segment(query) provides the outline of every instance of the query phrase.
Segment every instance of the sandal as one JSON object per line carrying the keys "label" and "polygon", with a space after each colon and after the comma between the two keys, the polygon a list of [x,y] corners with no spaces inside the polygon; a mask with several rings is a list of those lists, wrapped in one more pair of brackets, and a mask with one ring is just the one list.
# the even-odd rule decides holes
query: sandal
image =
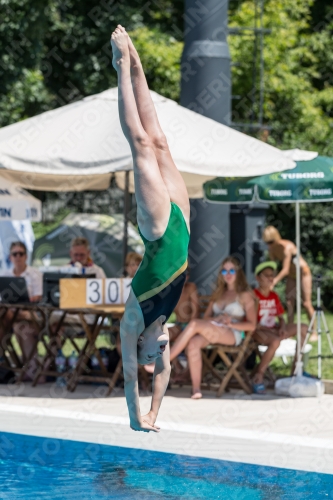
{"label": "sandal", "polygon": [[266,386],[262,383],[253,383],[252,385],[253,393],[256,394],[266,394],[265,387]]}

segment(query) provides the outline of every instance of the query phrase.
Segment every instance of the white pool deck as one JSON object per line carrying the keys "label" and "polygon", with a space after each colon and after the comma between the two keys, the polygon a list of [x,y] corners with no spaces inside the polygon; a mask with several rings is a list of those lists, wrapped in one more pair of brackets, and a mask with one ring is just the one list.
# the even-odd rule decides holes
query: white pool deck
{"label": "white pool deck", "polygon": [[[81,386],[72,394],[51,384],[46,384],[33,388],[29,385],[17,386],[0,386],[0,431],[97,443],[102,444],[166,452],[317,472],[333,474],[333,395],[325,395],[321,398],[296,399],[277,397],[273,393],[262,396],[247,396],[240,392],[231,392],[217,400],[213,392],[205,392],[202,400],[194,401],[189,398],[190,387],[174,388],[168,392],[163,401],[158,420],[161,430],[159,434],[134,432],[129,427],[127,409],[123,391],[117,388],[109,398],[104,397],[105,386]],[[151,397],[143,394],[141,398],[142,411],[148,411]]]}

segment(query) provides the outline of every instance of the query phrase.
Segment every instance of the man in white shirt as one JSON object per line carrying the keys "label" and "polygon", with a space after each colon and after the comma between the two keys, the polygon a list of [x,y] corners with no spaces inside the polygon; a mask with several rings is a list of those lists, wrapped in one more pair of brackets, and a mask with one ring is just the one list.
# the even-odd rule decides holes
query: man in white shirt
{"label": "man in white shirt", "polygon": [[70,254],[71,260],[70,265],[82,268],[82,274],[94,274],[97,279],[107,278],[106,277],[104,270],[99,266],[94,263],[91,257],[90,252],[90,248],[88,240],[86,238],[78,237],[72,240],[70,250]]}
{"label": "man in white shirt", "polygon": [[[98,279],[106,278],[105,272],[101,267],[94,263],[91,257],[89,242],[86,238],[81,237],[77,237],[72,240],[70,250],[70,256],[71,260],[69,265],[80,269],[80,273],[88,276],[93,274]],[[65,324],[80,327],[80,320],[78,315],[71,314],[67,314]],[[61,313],[57,311],[58,312],[53,313],[50,320],[52,326],[54,329],[54,324],[58,322]],[[85,319],[89,325],[95,321],[95,315],[85,315]],[[63,326],[59,331],[60,336],[64,331]]]}

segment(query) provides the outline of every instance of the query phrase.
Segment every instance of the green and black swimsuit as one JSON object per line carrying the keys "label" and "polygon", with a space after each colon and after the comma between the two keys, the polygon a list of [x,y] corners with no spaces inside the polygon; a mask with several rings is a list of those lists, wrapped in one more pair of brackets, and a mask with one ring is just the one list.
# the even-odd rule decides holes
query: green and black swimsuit
{"label": "green and black swimsuit", "polygon": [[168,319],[178,302],[185,282],[189,239],[189,232],[183,215],[180,209],[175,203],[171,202],[171,208],[169,221],[165,232],[162,237],[154,241],[149,241],[140,233],[145,246],[145,253],[139,268],[132,281],[132,288],[141,308],[146,328],[162,315]]}

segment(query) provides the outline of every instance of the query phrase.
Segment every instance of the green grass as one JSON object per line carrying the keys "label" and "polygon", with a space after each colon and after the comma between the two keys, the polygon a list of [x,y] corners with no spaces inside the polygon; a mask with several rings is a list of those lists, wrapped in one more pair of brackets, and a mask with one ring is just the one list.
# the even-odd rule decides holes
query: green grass
{"label": "green grass", "polygon": [[[323,330],[321,335],[322,339],[322,378],[333,380],[333,356],[331,352],[326,334]],[[274,358],[270,366],[275,374],[278,376],[289,376],[290,374],[292,360],[290,358],[290,363],[288,366],[284,365],[282,358]],[[318,342],[307,342],[312,345],[312,349],[309,354],[309,362],[306,367],[306,371],[314,375],[317,375],[317,346]],[[327,324],[330,331],[332,340],[333,340],[333,314],[329,313],[325,313]],[[308,323],[306,315],[302,315],[302,322]],[[324,329],[323,324],[320,329]]]}

